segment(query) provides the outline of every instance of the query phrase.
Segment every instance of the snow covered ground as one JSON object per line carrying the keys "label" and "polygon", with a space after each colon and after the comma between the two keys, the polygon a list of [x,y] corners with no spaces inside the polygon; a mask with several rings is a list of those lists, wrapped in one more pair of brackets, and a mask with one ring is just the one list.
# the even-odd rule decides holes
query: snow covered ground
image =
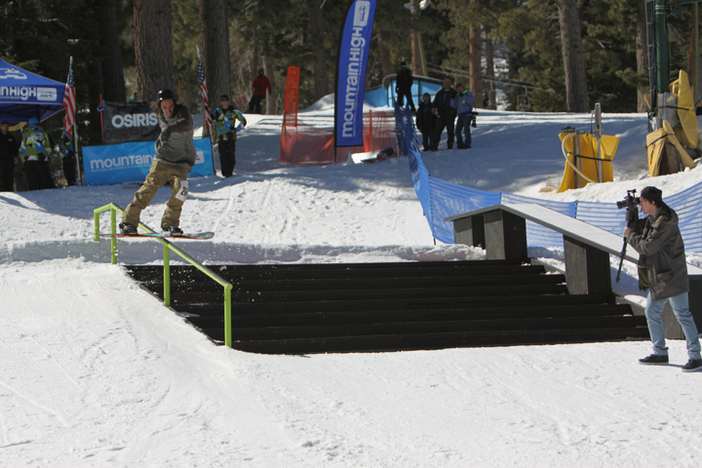
{"label": "snow covered ground", "polygon": [[[683,374],[678,367],[687,361],[684,342],[670,341],[672,366],[650,368],[636,362],[651,351],[647,342],[492,348],[370,354],[288,356],[253,355],[215,345],[129,279],[121,268],[109,264],[108,241],[92,241],[92,210],[111,202],[126,207],[136,188],[113,185],[0,195],[0,467],[242,467],[512,467],[697,467],[702,465],[701,373]],[[235,178],[212,177],[191,180],[191,192],[181,219],[185,231],[217,231],[213,242],[182,242],[187,252],[206,263],[395,261],[480,258],[481,252],[467,247],[434,243],[411,184],[406,157],[377,163],[320,167],[296,167],[279,163],[280,117],[266,117],[243,131],[238,142]],[[648,177],[644,145],[645,115],[604,115],[604,132],[623,137],[614,161],[615,182],[556,195],[564,164],[557,133],[566,124],[589,132],[590,115],[482,112],[473,133],[473,149],[423,154],[431,176],[488,191],[502,190],[550,199],[615,201],[623,198],[627,189],[656,185],[669,195],[702,180],[702,168],[653,180]],[[163,249],[153,240],[119,242],[121,263],[158,263]],[[141,219],[156,228],[170,192],[163,188]],[[306,114],[329,119],[333,112],[327,108]],[[690,255],[689,261],[701,265],[700,256]]]}

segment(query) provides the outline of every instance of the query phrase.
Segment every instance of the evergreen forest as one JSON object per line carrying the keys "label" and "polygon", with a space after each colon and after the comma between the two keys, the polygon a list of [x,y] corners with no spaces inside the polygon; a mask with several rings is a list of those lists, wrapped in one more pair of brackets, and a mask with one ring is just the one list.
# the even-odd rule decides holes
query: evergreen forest
{"label": "evergreen forest", "polygon": [[[69,60],[73,56],[82,144],[100,144],[99,115],[100,97],[110,102],[126,102],[131,95],[140,101],[152,101],[159,89],[170,86],[193,112],[203,112],[198,85],[198,47],[201,51],[212,107],[219,106],[219,94],[239,95],[248,91],[258,68],[263,67],[275,90],[266,103],[268,113],[282,113],[287,66],[296,64],[301,70],[299,109],[303,109],[334,90],[336,61],[342,29],[351,0],[0,0],[0,58],[10,63],[60,82],[66,82]],[[507,109],[540,112],[589,112],[598,101],[607,113],[645,112],[642,96],[649,86],[647,35],[647,1],[638,0],[378,0],[366,79],[366,89],[381,86],[384,77],[395,73],[403,60],[411,65],[415,74],[441,79],[447,75],[470,84],[479,107],[495,109],[497,91],[507,98],[500,103]],[[693,27],[690,4],[676,9],[668,22],[671,75],[689,68]]]}

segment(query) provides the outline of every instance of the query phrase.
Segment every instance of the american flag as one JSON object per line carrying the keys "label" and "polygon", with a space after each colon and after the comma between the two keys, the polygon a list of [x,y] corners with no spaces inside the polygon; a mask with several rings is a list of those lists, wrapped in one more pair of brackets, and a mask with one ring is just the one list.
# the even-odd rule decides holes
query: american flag
{"label": "american flag", "polygon": [[198,73],[200,93],[202,97],[204,105],[203,114],[204,125],[207,130],[211,127],[212,123],[211,115],[208,109],[208,97],[206,81],[205,76],[204,69],[201,58],[199,48],[197,48],[198,58]]}
{"label": "american flag", "polygon": [[75,111],[76,97],[74,77],[72,65],[72,56],[70,60],[69,70],[67,80],[64,91],[63,104],[65,108],[64,129],[70,136],[72,133],[72,128],[75,122]]}

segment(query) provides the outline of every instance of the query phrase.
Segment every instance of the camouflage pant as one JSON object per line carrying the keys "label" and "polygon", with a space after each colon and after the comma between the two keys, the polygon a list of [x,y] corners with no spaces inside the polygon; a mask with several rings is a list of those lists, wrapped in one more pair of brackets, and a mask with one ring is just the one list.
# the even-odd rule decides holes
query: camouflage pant
{"label": "camouflage pant", "polygon": [[161,221],[161,228],[165,230],[170,227],[178,227],[183,201],[175,197],[181,189],[181,181],[187,181],[188,169],[160,162],[154,160],[143,184],[136,192],[132,201],[124,211],[123,222],[138,226],[142,210],[146,208],[156,194],[158,189],[170,181],[172,194],[166,205],[166,209]]}

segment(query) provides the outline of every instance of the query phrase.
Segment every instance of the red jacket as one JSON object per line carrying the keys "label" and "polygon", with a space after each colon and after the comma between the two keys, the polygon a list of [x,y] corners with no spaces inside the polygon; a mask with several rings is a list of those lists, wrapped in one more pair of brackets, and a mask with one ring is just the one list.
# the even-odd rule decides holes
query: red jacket
{"label": "red jacket", "polygon": [[265,75],[259,75],[253,80],[252,85],[254,90],[253,95],[256,96],[262,96],[264,99],[266,96],[266,88],[270,94],[272,90],[270,83],[268,79]]}

